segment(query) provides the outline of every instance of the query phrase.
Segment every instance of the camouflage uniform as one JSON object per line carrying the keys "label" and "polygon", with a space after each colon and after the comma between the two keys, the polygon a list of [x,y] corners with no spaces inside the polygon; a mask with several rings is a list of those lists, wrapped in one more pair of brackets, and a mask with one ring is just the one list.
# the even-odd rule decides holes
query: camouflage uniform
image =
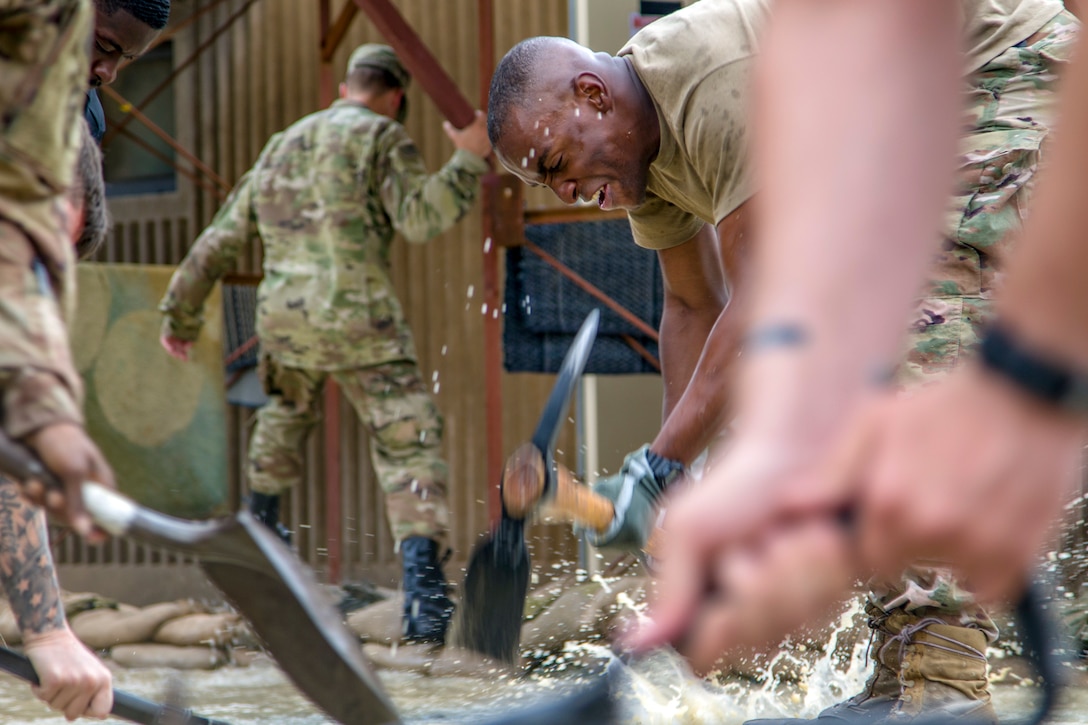
{"label": "camouflage uniform", "polygon": [[264,278],[258,290],[257,332],[262,344],[261,374],[270,402],[259,410],[249,450],[249,481],[253,491],[276,496],[303,478],[302,442],[315,423],[320,390],[328,375],[338,383],[371,434],[374,465],[385,495],[392,530],[398,542],[413,535],[442,540],[449,524],[446,497],[447,466],[440,456],[442,420],[418,367],[413,340],[390,277],[390,250],[395,230],[413,242],[422,242],[444,231],[462,217],[473,202],[487,161],[459,149],[438,173],[428,176],[417,148],[400,124],[349,100],[338,100],[329,108],[307,116],[270,140],[254,167],[240,181],[176,272],[160,308],[166,315],[163,332],[184,340],[195,339],[200,329],[202,303],[216,280],[231,269],[238,254],[256,239],[263,244]]}
{"label": "camouflage uniform", "polygon": [[73,297],[74,251],[67,230],[62,197],[73,179],[81,136],[79,122],[89,63],[88,43],[94,16],[89,0],[0,0],[0,221],[0,340],[0,378],[4,431],[18,438],[57,422],[82,423],[81,401],[82,385],[71,358],[64,321]]}
{"label": "camouflage uniform", "polygon": [[[908,387],[934,381],[958,365],[973,349],[990,314],[992,295],[1001,275],[1002,262],[1025,215],[1044,140],[1053,128],[1055,89],[1058,71],[1070,58],[1079,29],[1078,20],[1064,11],[1028,40],[1006,50],[970,77],[969,98],[971,127],[961,140],[960,188],[947,210],[943,244],[928,285],[912,319],[906,356],[898,374],[898,382]],[[916,568],[908,571],[900,582],[875,583],[870,602],[886,612],[898,608],[924,616],[938,616],[947,621],[981,629],[992,643],[998,631],[988,616],[945,570]]]}

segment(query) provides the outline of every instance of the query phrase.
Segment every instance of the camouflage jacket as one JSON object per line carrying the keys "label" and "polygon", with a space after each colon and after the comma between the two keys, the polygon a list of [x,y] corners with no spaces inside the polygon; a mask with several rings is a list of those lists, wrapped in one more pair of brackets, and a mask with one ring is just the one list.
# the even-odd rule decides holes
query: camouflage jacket
{"label": "camouflage jacket", "polygon": [[59,245],[55,252],[68,251],[68,262],[56,268],[39,254],[38,246],[20,229],[9,223],[0,221],[0,348],[0,390],[4,429],[10,436],[19,438],[50,424],[61,422],[82,423],[81,403],[82,383],[73,363],[64,318],[73,289],[74,255],[71,244]]}
{"label": "camouflage jacket", "polygon": [[425,241],[449,228],[466,213],[477,193],[479,176],[489,168],[484,160],[459,149],[439,172],[428,176],[416,146],[399,123],[342,99],[327,109],[307,116],[270,140],[254,167],[239,182],[209,227],[201,234],[174,275],[160,308],[166,315],[163,331],[181,339],[195,339],[201,326],[203,302],[215,281],[230,270],[241,251],[256,239],[263,244],[264,278],[258,290],[257,331],[264,352],[293,367],[327,370],[373,365],[391,360],[416,358],[413,341],[390,277],[390,249],[395,230],[414,243]]}
{"label": "camouflage jacket", "polygon": [[79,124],[87,82],[89,61],[87,49],[93,25],[93,11],[89,0],[8,0],[0,4],[0,56],[4,60],[0,74],[0,216],[16,223],[38,243],[52,265],[64,260],[51,249],[55,245],[67,246],[65,230],[57,215],[57,199],[72,183],[81,137]]}
{"label": "camouflage jacket", "polygon": [[0,14],[0,54],[4,59],[0,82],[0,407],[4,431],[17,439],[56,422],[82,422],[81,406],[82,384],[72,361],[65,322],[74,287],[74,252],[66,231],[61,197],[72,180],[79,144],[79,114],[87,80],[88,56],[86,49],[94,19],[90,0],[8,0]]}

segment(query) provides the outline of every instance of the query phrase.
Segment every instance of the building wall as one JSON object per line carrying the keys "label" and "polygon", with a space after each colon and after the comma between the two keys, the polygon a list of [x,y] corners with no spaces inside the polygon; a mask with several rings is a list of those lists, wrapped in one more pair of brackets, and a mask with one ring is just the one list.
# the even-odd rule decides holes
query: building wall
{"label": "building wall", "polygon": [[[242,18],[211,44],[174,82],[178,141],[230,184],[249,168],[270,135],[319,107],[319,4],[314,0],[224,0],[173,37],[175,66],[184,61],[236,12]],[[398,244],[394,258],[395,281],[416,338],[422,371],[437,384],[437,401],[446,418],[445,450],[450,466],[454,562],[465,562],[478,535],[487,529],[483,369],[481,220],[478,206],[452,230],[425,245]],[[221,197],[179,175],[177,192],[111,199],[114,233],[99,258],[104,261],[176,265],[217,208]],[[366,575],[386,581],[396,570],[395,556],[367,455],[366,437],[356,424],[349,405],[340,400],[341,450],[345,579]],[[394,2],[471,102],[480,102],[475,0],[398,0]],[[286,517],[296,532],[300,554],[322,574],[325,563],[323,434],[310,441],[307,487],[292,493]],[[495,0],[494,28],[497,58],[523,36],[567,34],[567,0]],[[503,453],[529,438],[553,378],[547,375],[504,374]],[[408,94],[412,112],[406,125],[432,171],[437,169],[454,149],[441,130],[441,116],[415,83]],[[57,551],[61,563],[81,567],[106,564],[176,565],[178,559],[124,544],[88,549],[70,539]],[[248,409],[230,409],[232,503],[240,501],[246,441],[252,416]],[[542,563],[575,556],[575,546],[566,526],[534,526],[533,558]],[[332,64],[339,79],[351,51],[358,43],[381,40],[363,13],[358,13]],[[211,4],[213,0],[175,0],[172,28]],[[259,274],[261,253],[255,248],[239,263],[239,273]],[[572,425],[559,443],[569,464],[574,464]],[[548,196],[530,194],[531,205],[555,204]],[[345,0],[333,0],[334,19]]]}

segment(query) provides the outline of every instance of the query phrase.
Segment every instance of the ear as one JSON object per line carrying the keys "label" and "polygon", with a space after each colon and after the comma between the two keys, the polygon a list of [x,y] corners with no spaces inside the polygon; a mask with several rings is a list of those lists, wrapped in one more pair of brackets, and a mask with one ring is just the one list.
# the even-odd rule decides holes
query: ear
{"label": "ear", "polygon": [[339,98],[343,99],[347,97],[348,92],[348,88],[346,82],[341,82],[338,87]]}
{"label": "ear", "polygon": [[610,90],[603,78],[596,74],[585,70],[577,76],[574,82],[576,97],[580,100],[584,99],[596,110],[601,113],[605,113],[612,109],[613,103]]}

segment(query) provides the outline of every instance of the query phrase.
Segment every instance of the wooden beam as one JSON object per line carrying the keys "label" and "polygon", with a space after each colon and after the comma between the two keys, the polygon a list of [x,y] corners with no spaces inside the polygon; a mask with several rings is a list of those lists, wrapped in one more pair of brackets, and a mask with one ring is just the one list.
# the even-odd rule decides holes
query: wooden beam
{"label": "wooden beam", "polygon": [[443,116],[457,128],[464,128],[475,119],[475,110],[458,89],[453,80],[440,65],[419,37],[389,0],[352,0],[366,15],[397,54],[401,61],[436,105]]}
{"label": "wooden beam", "polygon": [[321,40],[321,63],[331,63],[333,56],[338,48],[358,11],[358,6],[349,1],[343,7],[335,22],[323,29]]}

